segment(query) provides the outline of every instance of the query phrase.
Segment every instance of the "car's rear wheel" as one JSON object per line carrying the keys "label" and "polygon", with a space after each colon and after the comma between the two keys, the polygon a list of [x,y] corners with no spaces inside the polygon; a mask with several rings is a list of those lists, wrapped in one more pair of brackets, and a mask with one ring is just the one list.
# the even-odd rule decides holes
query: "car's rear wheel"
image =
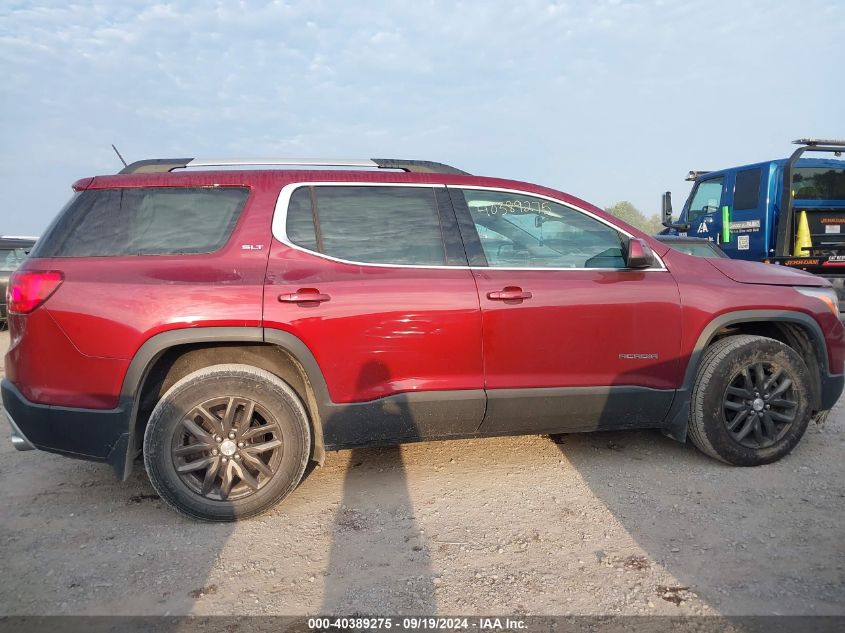
{"label": "car's rear wheel", "polygon": [[145,434],[144,461],[152,485],[165,501],[181,512],[195,518],[212,521],[230,521],[259,514],[282,500],[296,487],[304,472],[310,454],[311,432],[306,412],[299,398],[290,386],[273,374],[250,366],[233,364],[208,367],[185,376],[166,392],[152,412]]}
{"label": "car's rear wheel", "polygon": [[736,335],[716,342],[706,350],[698,370],[692,396],[689,429],[690,440],[705,454],[734,465],[753,466],[774,462],[786,455],[798,444],[808,425],[812,412],[809,370],[801,357],[791,348],[776,340],[760,336]]}

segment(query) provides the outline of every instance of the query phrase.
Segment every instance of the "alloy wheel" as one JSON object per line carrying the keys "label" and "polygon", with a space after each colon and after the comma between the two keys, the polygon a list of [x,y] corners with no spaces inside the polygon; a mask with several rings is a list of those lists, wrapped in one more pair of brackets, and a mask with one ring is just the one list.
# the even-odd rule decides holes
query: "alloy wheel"
{"label": "alloy wheel", "polygon": [[767,362],[757,362],[745,366],[733,376],[724,394],[722,408],[725,425],[731,437],[742,446],[757,449],[772,446],[786,434],[796,420],[798,401],[792,380],[784,369],[773,363]]}
{"label": "alloy wheel", "polygon": [[250,496],[266,485],[279,469],[284,448],[280,426],[270,413],[256,402],[248,398],[233,396],[222,396],[205,401],[191,409],[176,428],[172,439],[171,454],[174,466],[179,477],[194,492],[212,500],[230,501]]}

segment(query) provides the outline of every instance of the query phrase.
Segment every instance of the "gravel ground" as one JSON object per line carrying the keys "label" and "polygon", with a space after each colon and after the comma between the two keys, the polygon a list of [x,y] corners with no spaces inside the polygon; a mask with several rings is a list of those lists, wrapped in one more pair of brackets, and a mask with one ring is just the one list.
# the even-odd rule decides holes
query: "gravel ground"
{"label": "gravel ground", "polygon": [[[16,452],[5,437],[0,441],[0,551],[4,581],[0,586],[0,614],[313,614],[317,613],[446,614],[845,614],[845,548],[842,525],[845,518],[845,414],[840,403],[825,427],[812,426],[795,452],[777,464],[751,469],[730,468],[651,431],[567,436],[561,446],[539,436],[407,445],[400,448],[330,452],[325,467],[314,470],[286,502],[262,517],[233,525],[208,525],[188,521],[167,508],[155,495],[140,464],[128,483],[117,482],[108,467],[38,452]],[[5,350],[9,336],[1,333],[0,349]]]}

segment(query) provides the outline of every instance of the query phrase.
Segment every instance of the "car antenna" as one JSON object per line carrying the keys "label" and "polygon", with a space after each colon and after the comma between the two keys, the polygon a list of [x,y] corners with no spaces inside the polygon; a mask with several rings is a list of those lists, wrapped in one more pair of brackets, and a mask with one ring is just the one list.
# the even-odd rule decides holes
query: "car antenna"
{"label": "car antenna", "polygon": [[121,162],[122,162],[125,168],[128,165],[114,144],[111,144],[111,146],[114,151],[117,155]]}

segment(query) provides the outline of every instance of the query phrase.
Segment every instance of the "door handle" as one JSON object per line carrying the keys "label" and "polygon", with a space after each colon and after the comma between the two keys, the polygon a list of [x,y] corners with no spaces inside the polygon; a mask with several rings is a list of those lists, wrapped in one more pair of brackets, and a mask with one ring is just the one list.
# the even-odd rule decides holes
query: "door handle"
{"label": "door handle", "polygon": [[523,291],[522,288],[509,286],[500,291],[487,292],[487,298],[491,300],[512,301],[519,301],[532,298],[532,293],[528,291]]}
{"label": "door handle", "polygon": [[316,303],[325,302],[330,300],[330,295],[321,293],[316,289],[312,288],[302,288],[293,293],[280,294],[278,298],[279,302],[296,303]]}

